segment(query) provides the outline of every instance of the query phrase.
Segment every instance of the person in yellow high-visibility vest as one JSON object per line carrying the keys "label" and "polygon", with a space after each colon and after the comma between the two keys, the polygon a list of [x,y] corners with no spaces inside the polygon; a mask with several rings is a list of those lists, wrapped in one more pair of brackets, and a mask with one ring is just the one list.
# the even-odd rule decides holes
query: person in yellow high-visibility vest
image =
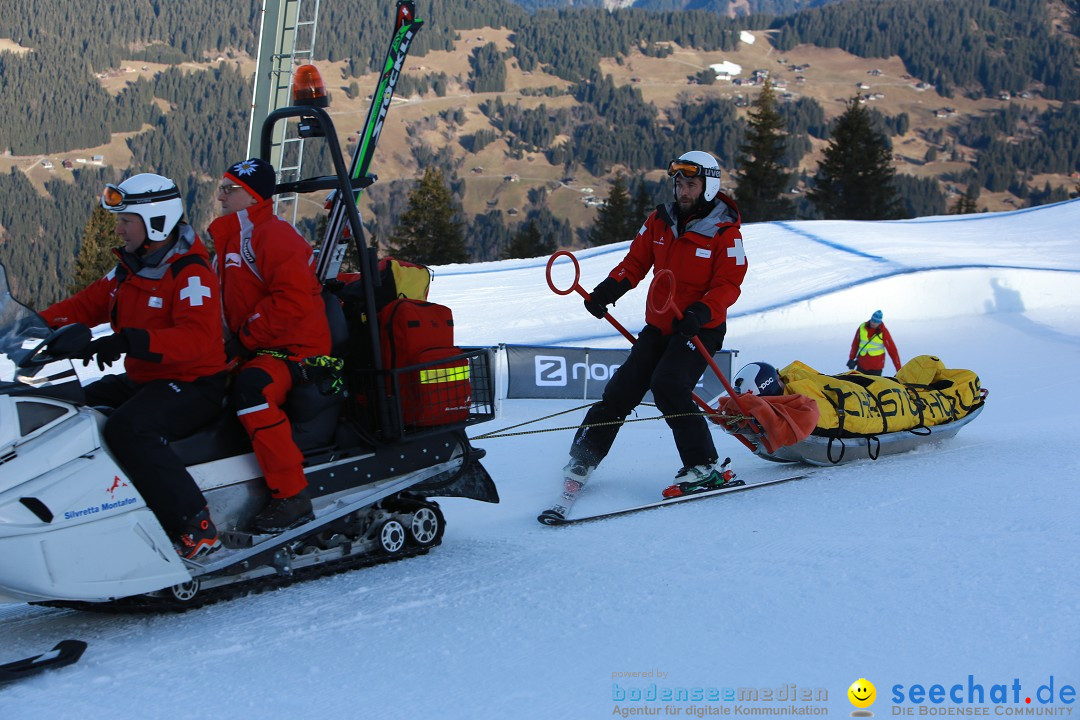
{"label": "person in yellow high-visibility vest", "polygon": [[901,368],[901,363],[898,351],[889,331],[883,323],[883,314],[881,310],[876,310],[868,321],[861,324],[855,334],[851,347],[847,367],[864,374],[881,376],[885,365],[885,353],[888,353],[897,371]]}

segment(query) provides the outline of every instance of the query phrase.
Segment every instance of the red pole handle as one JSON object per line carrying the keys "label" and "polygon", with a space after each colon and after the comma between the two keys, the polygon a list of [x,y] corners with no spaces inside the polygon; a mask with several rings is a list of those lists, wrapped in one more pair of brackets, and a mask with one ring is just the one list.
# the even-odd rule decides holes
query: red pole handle
{"label": "red pole handle", "polygon": [[677,318],[682,318],[682,313],[674,303],[675,285],[674,273],[669,269],[662,269],[654,272],[654,278],[649,290],[647,301],[650,310],[657,315],[661,315],[669,311],[673,311]]}
{"label": "red pole handle", "polygon": [[[587,301],[592,300],[590,296],[579,283],[580,275],[580,267],[576,258],[571,252],[563,250],[555,253],[549,258],[546,269],[546,278],[548,286],[557,295],[567,295],[576,292]],[[574,270],[574,278],[571,286],[565,289],[558,288],[555,284],[552,275],[552,269],[555,262],[560,256],[566,256],[571,259]],[[632,334],[608,313],[605,313],[604,318],[632,344],[636,341]]]}
{"label": "red pole handle", "polygon": [[[588,301],[592,297],[579,285],[580,267],[575,256],[568,251],[558,251],[549,258],[546,269],[546,278],[549,288],[558,295],[567,295],[576,292]],[[675,281],[673,273],[668,268],[656,272],[647,301],[653,311],[661,314],[669,308],[673,309],[677,317],[681,318],[682,314],[674,304]],[[572,283],[567,289],[560,289],[555,285],[552,275],[552,269],[555,262],[560,256],[566,256],[571,259],[574,269],[574,278]],[[701,352],[728,392],[735,400],[742,414],[749,416],[745,409],[738,401],[736,394],[699,339],[695,335],[693,339],[697,348]],[[609,314],[605,313],[604,318],[633,344],[636,339]],[[716,414],[717,410],[711,407],[695,393],[691,393],[693,400],[706,414]],[[755,445],[741,435],[734,436],[753,452],[756,452]],[[668,291],[666,297],[661,297],[662,290],[659,289],[663,283],[667,283]]]}
{"label": "red pole handle", "polygon": [[[575,256],[570,251],[558,251],[550,256],[546,268],[546,278],[548,286],[555,294],[562,295],[568,295],[576,290],[588,299],[588,295],[584,291],[579,284],[580,274],[580,266]],[[557,287],[554,282],[552,271],[555,261],[562,256],[570,257],[574,270],[574,277],[571,286],[564,290]]]}
{"label": "red pole handle", "polygon": [[[648,302],[651,310],[658,315],[671,311],[678,320],[683,317],[683,313],[674,302],[674,298],[676,282],[673,272],[669,269],[662,269],[654,273],[654,279],[649,292]],[[696,334],[691,338],[700,353],[714,372],[743,415],[750,416],[746,409],[739,400],[736,392],[731,386],[700,339]],[[695,400],[708,411],[716,410],[701,402],[695,395]]]}
{"label": "red pole handle", "polygon": [[[654,278],[650,288],[647,301],[649,308],[654,314],[662,315],[670,311],[677,318],[681,319],[683,314],[674,302],[676,283],[673,272],[669,269],[662,269],[654,272]],[[736,396],[723,374],[698,337],[694,335],[693,340],[695,345],[731,396]],[[710,406],[695,393],[691,395],[696,404],[707,414],[717,414],[717,409]],[[738,439],[752,451],[757,450],[750,441],[740,435],[735,435]],[[739,405],[741,411],[746,415],[745,410]]]}

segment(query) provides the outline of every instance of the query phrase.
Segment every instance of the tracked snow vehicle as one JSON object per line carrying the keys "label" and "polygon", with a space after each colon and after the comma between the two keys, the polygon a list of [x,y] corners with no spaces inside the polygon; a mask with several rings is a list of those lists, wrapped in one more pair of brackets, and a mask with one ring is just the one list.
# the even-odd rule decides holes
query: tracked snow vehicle
{"label": "tracked snow vehicle", "polygon": [[[498,492],[465,433],[468,425],[494,418],[494,386],[488,349],[460,352],[423,365],[386,367],[381,345],[377,259],[367,244],[353,197],[372,179],[346,166],[329,113],[317,106],[295,106],[271,112],[262,129],[262,157],[268,158],[274,123],[298,117],[308,137],[324,137],[335,173],[278,185],[277,192],[336,191],[333,214],[350,232],[327,236],[321,255],[320,279],[327,279],[324,298],[334,344],[332,354],[344,360],[343,382],[304,384],[293,390],[285,407],[303,455],[316,519],[277,535],[257,535],[244,530],[269,496],[246,435],[228,408],[209,427],[171,443],[206,496],[225,547],[197,563],[183,560],[102,439],[103,412],[87,405],[71,360],[90,339],[84,326],[68,326],[51,333],[42,319],[10,296],[4,271],[0,273],[0,602],[27,602],[102,610],[181,609],[305,577],[423,553],[442,541],[445,517],[433,497],[462,497],[498,503]],[[354,250],[362,290],[345,303],[331,292],[345,246]],[[416,403],[430,403],[432,412],[417,412]],[[454,395],[442,397],[440,382]]]}

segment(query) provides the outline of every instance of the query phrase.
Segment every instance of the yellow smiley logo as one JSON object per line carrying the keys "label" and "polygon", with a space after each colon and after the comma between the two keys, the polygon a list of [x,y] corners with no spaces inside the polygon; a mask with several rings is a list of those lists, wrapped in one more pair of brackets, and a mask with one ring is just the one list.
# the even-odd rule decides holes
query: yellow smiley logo
{"label": "yellow smiley logo", "polygon": [[867,708],[873,704],[876,698],[876,689],[874,685],[864,678],[860,678],[848,688],[848,696],[851,703],[858,708]]}

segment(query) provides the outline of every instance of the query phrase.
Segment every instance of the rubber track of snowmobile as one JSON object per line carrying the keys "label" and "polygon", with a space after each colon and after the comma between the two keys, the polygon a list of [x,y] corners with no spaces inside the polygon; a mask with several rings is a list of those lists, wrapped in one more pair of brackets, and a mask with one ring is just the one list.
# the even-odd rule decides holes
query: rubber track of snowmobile
{"label": "rubber track of snowmobile", "polygon": [[160,591],[160,595],[138,595],[105,602],[69,601],[58,600],[31,604],[51,607],[112,614],[183,612],[215,603],[279,588],[295,583],[426,554],[432,548],[441,544],[447,522],[437,504],[429,501],[399,498],[396,505],[401,509],[411,508],[412,513],[422,507],[432,508],[440,519],[438,534],[430,544],[422,545],[410,542],[393,554],[378,548],[366,554],[344,557],[297,569],[212,588],[201,588],[190,600],[181,600],[170,594],[168,588]]}
{"label": "rubber track of snowmobile", "polygon": [[160,596],[139,595],[107,602],[61,601],[51,601],[31,604],[43,606],[111,614],[125,614],[183,612],[203,607],[211,604],[280,588],[296,583],[366,567],[388,563],[425,554],[432,548],[442,544],[441,533],[439,539],[430,545],[407,547],[391,555],[378,551],[365,555],[345,558],[286,573],[280,573],[220,587],[199,590],[191,600],[183,601],[170,596]]}

